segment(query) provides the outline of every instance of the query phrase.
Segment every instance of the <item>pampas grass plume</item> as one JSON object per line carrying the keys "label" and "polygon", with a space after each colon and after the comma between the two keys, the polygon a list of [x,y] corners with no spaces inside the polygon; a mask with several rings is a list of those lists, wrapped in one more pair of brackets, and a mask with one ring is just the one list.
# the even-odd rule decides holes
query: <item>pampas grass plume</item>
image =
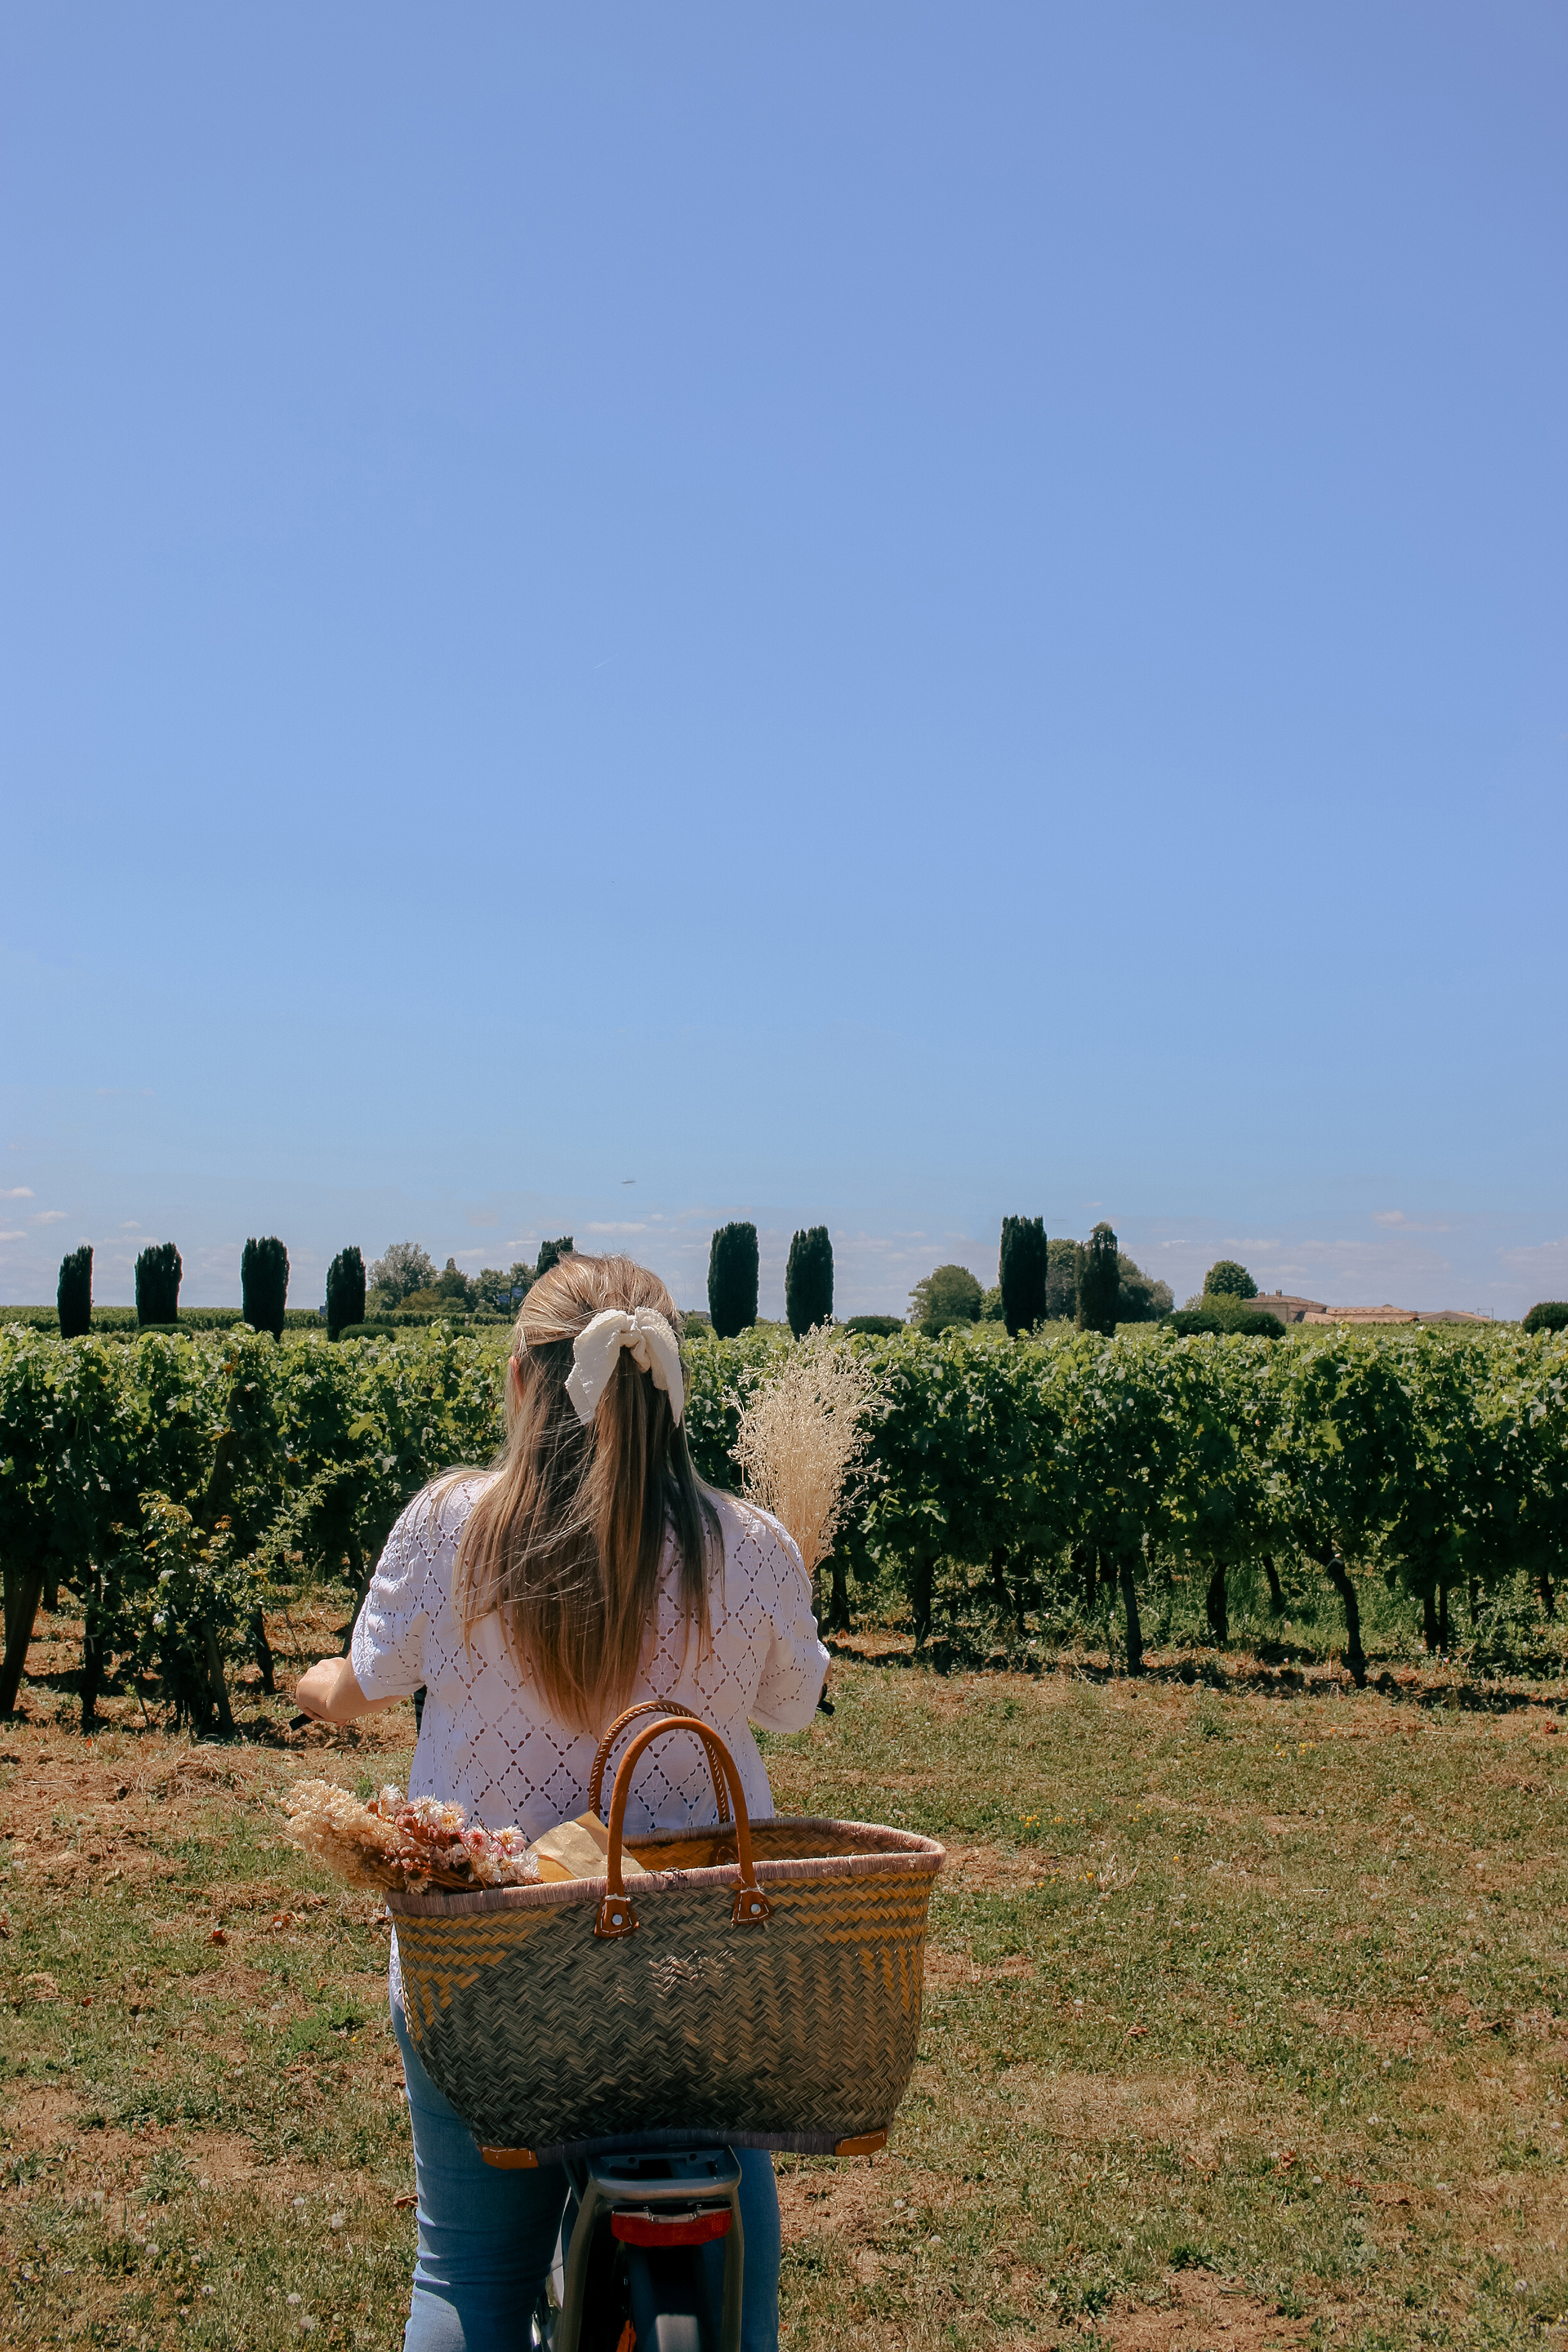
{"label": "pampas grass plume", "polygon": [[828,1553],[868,1440],[867,1416],[879,1391],[877,1377],[847,1334],[820,1326],[788,1353],[778,1370],[744,1401],[735,1451],[747,1496],[780,1520],[797,1544],[809,1579]]}

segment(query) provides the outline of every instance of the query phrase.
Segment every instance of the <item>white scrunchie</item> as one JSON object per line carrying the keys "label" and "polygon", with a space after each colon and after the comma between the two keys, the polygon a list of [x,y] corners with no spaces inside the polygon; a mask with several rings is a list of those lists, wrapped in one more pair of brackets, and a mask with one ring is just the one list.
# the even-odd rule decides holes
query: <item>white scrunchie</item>
{"label": "white scrunchie", "polygon": [[595,1315],[574,1340],[574,1369],[564,1384],[579,1417],[585,1425],[593,1421],[598,1402],[614,1374],[621,1349],[628,1349],[639,1369],[650,1372],[656,1387],[668,1392],[677,1425],[682,1418],[684,1393],[678,1343],[668,1321],[655,1310],[641,1307],[629,1314],[622,1310],[605,1310]]}

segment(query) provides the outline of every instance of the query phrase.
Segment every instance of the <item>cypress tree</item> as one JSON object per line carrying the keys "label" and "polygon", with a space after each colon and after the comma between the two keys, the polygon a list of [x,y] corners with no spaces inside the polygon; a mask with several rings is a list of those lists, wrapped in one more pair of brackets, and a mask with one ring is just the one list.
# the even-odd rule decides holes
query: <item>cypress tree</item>
{"label": "cypress tree", "polygon": [[563,1258],[575,1253],[574,1237],[566,1236],[554,1240],[542,1242],[537,1257],[534,1278],[542,1277]]}
{"label": "cypress tree", "polygon": [[759,1276],[759,1255],[756,1227],[749,1222],[734,1222],[719,1228],[712,1235],[708,1279],[710,1310],[715,1335],[721,1339],[733,1338],[756,1322]]}
{"label": "cypress tree", "polygon": [[242,1312],[244,1321],[258,1331],[267,1330],[279,1340],[282,1333],[289,1278],[289,1261],[286,1247],[279,1238],[273,1236],[258,1240],[249,1238],[244,1245],[241,1263]]}
{"label": "cypress tree", "polygon": [[167,1244],[147,1246],[138,1255],[134,1271],[135,1303],[138,1326],[177,1323],[178,1297],[184,1266],[176,1244]]}
{"label": "cypress tree", "polygon": [[833,1311],[833,1254],[828,1228],[820,1226],[795,1233],[787,1261],[785,1278],[786,1315],[793,1336],[798,1339],[813,1328],[831,1323]]}
{"label": "cypress tree", "polygon": [[344,1327],[363,1322],[365,1309],[366,1278],[363,1256],[359,1245],[352,1245],[338,1254],[329,1265],[326,1285],[326,1302],[329,1339],[335,1341]]}
{"label": "cypress tree", "polygon": [[1042,1217],[1008,1216],[1003,1219],[999,1271],[1004,1322],[1009,1333],[1016,1337],[1030,1331],[1047,1314],[1048,1249]]}
{"label": "cypress tree", "polygon": [[58,1288],[58,1308],[61,1337],[68,1339],[87,1336],[90,1330],[91,1308],[91,1274],[93,1255],[92,1246],[85,1243],[61,1259]]}
{"label": "cypress tree", "polygon": [[1088,1244],[1079,1248],[1078,1265],[1078,1303],[1077,1328],[1081,1331],[1097,1331],[1107,1337],[1114,1336],[1120,1291],[1120,1274],[1117,1237],[1108,1222],[1100,1221],[1094,1228]]}

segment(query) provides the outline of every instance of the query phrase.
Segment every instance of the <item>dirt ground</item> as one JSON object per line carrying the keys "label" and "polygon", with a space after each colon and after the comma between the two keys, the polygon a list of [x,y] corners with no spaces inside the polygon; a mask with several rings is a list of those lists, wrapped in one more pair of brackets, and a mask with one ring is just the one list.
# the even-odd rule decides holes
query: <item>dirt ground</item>
{"label": "dirt ground", "polygon": [[[1560,2340],[1568,2303],[1568,2205],[1562,2156],[1568,2072],[1563,1989],[1564,1775],[1552,1693],[1530,1710],[1404,1709],[1385,1695],[1233,1693],[1000,1675],[947,1676],[841,1661],[835,1718],[766,1748],[779,1809],[900,1821],[942,1838],[951,1857],[932,1913],[921,2060],[888,2151],[868,2160],[779,2158],[786,2346],[1100,2345],[1131,2352]],[[289,1701],[241,1689],[236,1742],[199,1747],[149,1724],[133,1692],[89,1743],[73,1727],[69,1623],[48,1626],[20,1717],[0,1727],[0,2283],[14,2344],[395,2346],[412,2261],[410,2141],[384,1994],[387,1937],[375,1898],[324,1883],[286,1842],[278,1797],[306,1772],[363,1789],[406,1771],[413,1726],[405,1709],[342,1734],[288,1731]],[[298,1611],[274,1628],[285,1689],[304,1660],[335,1645],[333,1612]]]}

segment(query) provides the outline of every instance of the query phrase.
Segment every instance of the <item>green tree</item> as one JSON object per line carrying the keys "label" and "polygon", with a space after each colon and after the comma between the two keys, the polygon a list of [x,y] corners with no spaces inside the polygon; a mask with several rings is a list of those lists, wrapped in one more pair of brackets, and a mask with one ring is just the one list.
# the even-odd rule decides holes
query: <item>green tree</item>
{"label": "green tree", "polygon": [[557,1239],[542,1242],[538,1252],[533,1278],[539,1279],[564,1257],[574,1255],[574,1239],[571,1236],[563,1236]]}
{"label": "green tree", "polygon": [[797,1339],[815,1328],[830,1324],[833,1317],[834,1271],[833,1252],[828,1228],[822,1226],[795,1232],[786,1264],[785,1285],[786,1315],[792,1333]]}
{"label": "green tree", "polygon": [[[70,1346],[16,1326],[0,1327],[0,1428],[5,1433],[0,1457],[0,1560],[4,1572],[5,1649],[0,1674],[0,1716],[15,1706],[38,1604],[47,1580],[62,1575],[81,1598],[90,1659],[100,1622],[101,1580],[96,1565],[107,1556],[113,1522],[135,1509],[135,1479],[141,1450],[127,1393],[126,1360],[133,1350],[101,1340],[77,1341]],[[90,1728],[96,1684],[85,1676],[80,1698],[84,1728]]]}
{"label": "green tree", "polygon": [[950,1549],[987,1570],[993,1601],[1020,1635],[1025,1631],[1026,1609],[1059,1556],[1075,1523],[1069,1467],[1045,1357],[1038,1351],[987,1349],[964,1351],[972,1456],[986,1465],[971,1517]]}
{"label": "green tree", "polygon": [[62,1258],[58,1283],[58,1309],[61,1337],[67,1339],[86,1337],[91,1328],[91,1276],[94,1250],[86,1242]]}
{"label": "green tree", "polygon": [[1080,1332],[1097,1332],[1107,1338],[1114,1336],[1120,1297],[1121,1277],[1117,1236],[1108,1222],[1102,1220],[1095,1225],[1088,1244],[1079,1248],[1077,1267],[1077,1325]]}
{"label": "green tree", "polygon": [[1237,1261],[1222,1260],[1212,1265],[1205,1278],[1204,1292],[1205,1297],[1219,1296],[1246,1299],[1254,1298],[1258,1294],[1258,1286],[1248,1271]]}
{"label": "green tree", "polygon": [[226,1527],[209,1534],[188,1509],[156,1493],[141,1497],[141,1540],[136,1551],[119,1563],[124,1599],[114,1647],[128,1647],[142,1670],[156,1668],[175,1724],[186,1723],[195,1732],[233,1737],[235,1727],[224,1671],[224,1658],[240,1656],[251,1644],[253,1626],[261,1606],[262,1576],[255,1563],[241,1560]]}
{"label": "green tree", "polygon": [[969,1269],[952,1263],[937,1267],[911,1291],[910,1324],[931,1339],[954,1324],[972,1324],[980,1319],[984,1304],[983,1286]]}
{"label": "green tree", "polygon": [[1522,1329],[1531,1335],[1540,1331],[1558,1331],[1568,1328],[1568,1301],[1542,1301],[1533,1306],[1524,1318]]}
{"label": "green tree", "polygon": [[1003,1219],[999,1259],[999,1284],[1002,1295],[1002,1318],[1009,1333],[1016,1337],[1028,1332],[1046,1317],[1048,1271],[1048,1247],[1042,1217],[1007,1216]]}
{"label": "green tree", "polygon": [[[1188,1554],[1210,1571],[1205,1608],[1216,1642],[1223,1647],[1228,1640],[1227,1570],[1244,1563],[1261,1560],[1276,1614],[1284,1607],[1273,1556],[1279,1540],[1267,1454],[1276,1394],[1263,1376],[1268,1350],[1232,1340],[1224,1346],[1184,1350],[1199,1360],[1221,1425],[1220,1445],[1205,1461],[1195,1509],[1189,1513],[1181,1533]],[[1271,1339],[1279,1330],[1275,1318],[1268,1318],[1274,1329],[1256,1336]]]}
{"label": "green tree", "polygon": [[1481,1445],[1490,1474],[1487,1483],[1488,1510],[1477,1562],[1489,1582],[1498,1583],[1521,1568],[1535,1578],[1544,1613],[1556,1616],[1556,1585],[1568,1569],[1568,1348],[1554,1331],[1540,1330],[1532,1334],[1499,1333],[1483,1356],[1475,1349],[1486,1374],[1478,1402]]}
{"label": "green tree", "polygon": [[727,1223],[716,1231],[711,1238],[708,1283],[709,1307],[715,1334],[722,1339],[735,1337],[756,1323],[759,1280],[759,1249],[755,1224],[744,1221]]}
{"label": "green tree", "polygon": [[1171,1311],[1174,1301],[1170,1284],[1145,1273],[1125,1253],[1118,1253],[1119,1287],[1117,1319],[1119,1323],[1150,1322]]}
{"label": "green tree", "polygon": [[370,1268],[370,1283],[380,1296],[378,1303],[386,1307],[395,1307],[415,1292],[435,1283],[437,1270],[433,1260],[423,1247],[409,1241],[390,1244],[381,1259],[374,1262]]}
{"label": "green tree", "polygon": [[449,1256],[434,1286],[444,1306],[461,1313],[469,1313],[477,1300],[477,1286],[458,1267],[454,1257]]}
{"label": "green tree", "polygon": [[178,1297],[183,1271],[180,1252],[173,1243],[144,1247],[136,1259],[134,1273],[135,1303],[138,1326],[176,1323],[178,1316]]}
{"label": "green tree", "polygon": [[1412,1425],[1413,1447],[1407,1473],[1391,1496],[1388,1521],[1379,1549],[1388,1585],[1401,1584],[1422,1603],[1424,1638],[1429,1652],[1450,1649],[1449,1596],[1453,1585],[1491,1561],[1484,1559],[1487,1533],[1495,1521],[1489,1491],[1501,1465],[1483,1429],[1479,1403],[1485,1360],[1468,1347],[1422,1332],[1389,1333],[1380,1352],[1397,1370]]}
{"label": "green tree", "polygon": [[851,1548],[862,1543],[874,1563],[897,1574],[910,1601],[916,1645],[922,1647],[931,1633],[936,1564],[942,1557],[971,1557],[987,1477],[979,1447],[973,1443],[974,1394],[967,1359],[973,1351],[911,1337],[889,1343],[858,1342],[887,1352],[881,1363],[882,1401],[873,1425],[862,1526],[850,1536]]}
{"label": "green tree", "polygon": [[1353,1570],[1372,1562],[1390,1525],[1396,1519],[1416,1461],[1417,1415],[1397,1357],[1369,1333],[1339,1333],[1268,1350],[1265,1375],[1275,1391],[1268,1436],[1268,1464],[1276,1518],[1300,1549],[1320,1566],[1342,1601],[1346,1625],[1346,1662],[1359,1688],[1366,1685],[1366,1665]]}
{"label": "green tree", "polygon": [[281,1339],[286,1306],[289,1275],[289,1261],[286,1247],[279,1238],[273,1236],[258,1240],[252,1237],[245,1243],[241,1261],[242,1312],[244,1321],[258,1331],[269,1331],[275,1339]]}
{"label": "green tree", "polygon": [[505,1314],[512,1314],[536,1278],[534,1266],[522,1262],[514,1262],[509,1269],[483,1268],[477,1277],[475,1285],[481,1304]]}
{"label": "green tree", "polygon": [[1128,1671],[1142,1672],[1142,1641],[1136,1577],[1142,1565],[1172,1550],[1224,1551],[1237,1510],[1237,1439],[1205,1355],[1162,1336],[1151,1343],[1123,1338],[1105,1343],[1086,1336],[1054,1352],[1046,1375],[1055,1391],[1071,1463],[1069,1475],[1082,1538],[1100,1565],[1100,1589],[1119,1588],[1124,1608]]}
{"label": "green tree", "polygon": [[1047,1312],[1048,1319],[1076,1321],[1078,1307],[1078,1260],[1081,1244],[1069,1238],[1058,1238],[1048,1242]]}
{"label": "green tree", "polygon": [[329,1266],[326,1286],[326,1302],[329,1339],[335,1341],[343,1328],[364,1321],[367,1276],[359,1245],[350,1245],[335,1256]]}

